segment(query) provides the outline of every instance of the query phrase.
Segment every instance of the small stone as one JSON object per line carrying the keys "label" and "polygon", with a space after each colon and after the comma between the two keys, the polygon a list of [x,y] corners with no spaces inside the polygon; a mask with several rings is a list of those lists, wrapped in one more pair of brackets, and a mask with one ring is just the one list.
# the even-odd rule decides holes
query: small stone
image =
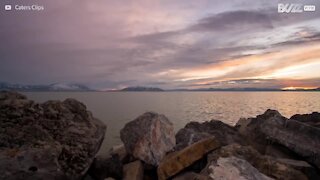
{"label": "small stone", "polygon": [[127,156],[128,156],[128,154],[123,144],[115,146],[113,146],[109,151],[110,155],[113,156],[117,155],[119,157],[120,161],[124,162],[125,161]]}
{"label": "small stone", "polygon": [[116,180],[114,178],[108,177],[108,178],[103,179],[105,180]]}
{"label": "small stone", "polygon": [[88,173],[89,173],[90,176],[97,180],[102,180],[109,177],[120,179],[122,178],[122,171],[123,165],[118,155],[113,155],[115,156],[109,156],[105,157],[101,156],[96,157],[91,166]]}
{"label": "small stone", "polygon": [[178,175],[171,180],[210,180],[212,179],[208,177],[197,173],[191,172],[187,172],[185,173],[184,173],[180,175]]}

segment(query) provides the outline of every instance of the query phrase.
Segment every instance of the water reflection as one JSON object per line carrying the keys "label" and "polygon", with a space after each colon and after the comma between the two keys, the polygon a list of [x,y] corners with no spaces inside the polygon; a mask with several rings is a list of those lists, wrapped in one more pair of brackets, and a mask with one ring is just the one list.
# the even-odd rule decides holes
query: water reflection
{"label": "water reflection", "polygon": [[75,98],[85,103],[90,111],[98,118],[105,122],[108,126],[106,137],[102,148],[101,153],[105,153],[110,146],[120,143],[119,130],[123,127],[125,123],[133,119],[139,115],[147,111],[155,111],[166,115],[174,124],[176,130],[180,129],[187,123],[191,121],[197,121],[201,122],[213,119],[221,120],[229,124],[233,125],[242,117],[252,117],[262,113],[267,109],[278,109],[284,116],[288,117],[298,113],[309,113],[313,111],[320,111],[320,93],[316,92],[158,92],[124,92],[114,93],[92,92],[37,92],[35,93],[24,93],[31,99],[41,102],[51,99],[58,99],[62,100],[70,97]]}

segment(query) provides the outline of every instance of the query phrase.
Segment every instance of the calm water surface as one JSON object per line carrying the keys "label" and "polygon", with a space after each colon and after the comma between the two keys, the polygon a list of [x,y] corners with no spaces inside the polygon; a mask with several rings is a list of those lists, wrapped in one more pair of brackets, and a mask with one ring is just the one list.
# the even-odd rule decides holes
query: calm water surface
{"label": "calm water surface", "polygon": [[187,123],[191,121],[197,121],[201,122],[213,119],[220,120],[233,126],[241,117],[253,117],[264,112],[267,108],[279,110],[282,115],[289,117],[298,113],[309,113],[315,111],[320,111],[320,92],[29,92],[25,94],[31,99],[37,102],[43,102],[49,100],[63,100],[67,98],[74,98],[82,101],[93,114],[96,117],[103,121],[108,127],[105,139],[100,152],[102,154],[106,153],[110,147],[121,143],[119,132],[124,125],[146,111],[153,111],[164,114],[174,123],[176,131],[183,127]]}

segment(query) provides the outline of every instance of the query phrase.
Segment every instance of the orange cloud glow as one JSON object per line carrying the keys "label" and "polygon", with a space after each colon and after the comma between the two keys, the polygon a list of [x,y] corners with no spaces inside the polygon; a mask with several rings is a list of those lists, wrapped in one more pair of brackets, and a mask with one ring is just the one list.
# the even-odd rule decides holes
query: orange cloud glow
{"label": "orange cloud glow", "polygon": [[320,44],[312,44],[308,45],[285,49],[275,52],[248,56],[236,59],[232,59],[214,64],[180,71],[178,81],[193,81],[197,80],[199,84],[226,80],[247,79],[303,79],[318,78],[320,75],[319,71],[320,69]]}

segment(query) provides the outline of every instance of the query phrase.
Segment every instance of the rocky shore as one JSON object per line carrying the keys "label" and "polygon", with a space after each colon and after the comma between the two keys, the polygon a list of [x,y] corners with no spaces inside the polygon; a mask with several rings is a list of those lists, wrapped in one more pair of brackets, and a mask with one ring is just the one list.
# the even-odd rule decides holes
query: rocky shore
{"label": "rocky shore", "polygon": [[81,179],[86,173],[93,161],[97,153],[104,138],[106,127],[102,122],[93,117],[91,113],[87,111],[85,105],[73,99],[67,99],[63,102],[59,101],[49,101],[42,104],[39,104],[27,99],[24,95],[12,92],[0,92],[0,180],[48,180]]}
{"label": "rocky shore", "polygon": [[275,110],[268,110],[264,113],[253,118],[240,119],[234,127],[217,120],[212,120],[204,123],[194,122],[189,123],[175,134],[172,122],[163,115],[153,112],[144,113],[132,121],[126,124],[120,132],[120,136],[123,143],[110,149],[109,156],[96,156],[106,131],[106,126],[98,120],[86,109],[85,105],[73,99],[68,99],[64,101],[49,101],[42,104],[35,103],[19,93],[7,92],[0,92],[0,179],[92,179],[97,180],[114,179],[137,180],[147,179],[202,180],[261,180],[278,179],[291,180],[320,179],[320,113],[314,112],[310,114],[295,115],[288,119]]}

